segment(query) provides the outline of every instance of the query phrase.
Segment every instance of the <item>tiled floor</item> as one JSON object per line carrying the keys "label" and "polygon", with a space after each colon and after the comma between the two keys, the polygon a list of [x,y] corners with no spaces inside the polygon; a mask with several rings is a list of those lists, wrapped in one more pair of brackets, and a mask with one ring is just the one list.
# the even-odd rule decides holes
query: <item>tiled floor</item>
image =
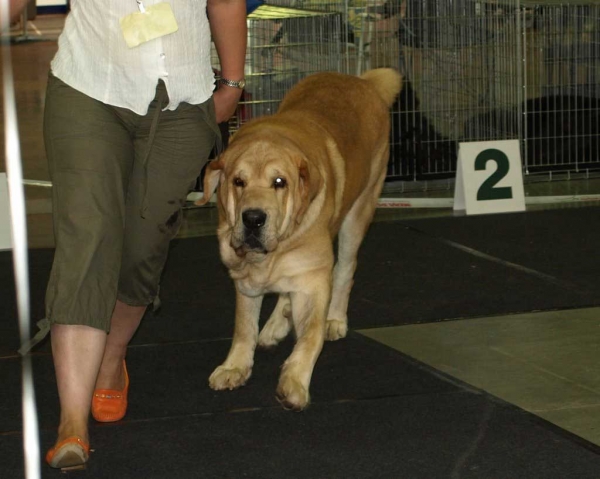
{"label": "tiled floor", "polygon": [[[597,368],[600,363],[600,310],[588,309],[519,315],[497,318],[477,318],[441,323],[405,326],[379,330],[373,329],[362,333],[463,381],[513,403],[589,440],[600,445],[600,375]],[[51,41],[14,46],[15,77],[27,83],[27,91],[18,97],[20,129],[22,133],[24,170],[27,179],[48,180],[41,139],[41,119],[43,103],[44,74],[55,47]],[[29,247],[49,247],[53,246],[50,187],[26,187]],[[527,196],[600,194],[600,179],[578,179],[569,181],[527,182],[526,189]],[[185,237],[214,234],[216,226],[216,208],[186,208],[180,236]],[[376,221],[447,215],[453,215],[450,208],[386,210],[377,211]],[[452,187],[422,191],[400,191],[389,184],[387,194],[392,197],[452,197]],[[592,204],[586,201],[529,206],[528,211],[543,208],[574,208]]]}

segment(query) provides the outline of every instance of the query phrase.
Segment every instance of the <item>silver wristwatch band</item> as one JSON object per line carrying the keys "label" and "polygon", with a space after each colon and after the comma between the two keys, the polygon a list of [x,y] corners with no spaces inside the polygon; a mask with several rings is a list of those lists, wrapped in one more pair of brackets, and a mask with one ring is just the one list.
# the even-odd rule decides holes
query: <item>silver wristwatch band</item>
{"label": "silver wristwatch band", "polygon": [[244,89],[246,83],[244,79],[237,81],[230,80],[225,78],[220,78],[220,82],[228,86],[240,89]]}

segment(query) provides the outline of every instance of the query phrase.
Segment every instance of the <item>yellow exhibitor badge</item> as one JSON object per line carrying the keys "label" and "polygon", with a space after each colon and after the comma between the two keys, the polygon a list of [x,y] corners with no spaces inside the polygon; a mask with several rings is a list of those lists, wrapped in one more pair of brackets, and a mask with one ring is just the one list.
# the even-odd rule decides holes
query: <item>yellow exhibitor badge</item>
{"label": "yellow exhibitor badge", "polygon": [[129,48],[134,48],[141,44],[149,41],[175,32],[179,29],[170,4],[165,2],[159,3],[145,8],[142,2],[136,0],[138,4],[140,11],[131,14],[121,18],[120,23],[124,38]]}

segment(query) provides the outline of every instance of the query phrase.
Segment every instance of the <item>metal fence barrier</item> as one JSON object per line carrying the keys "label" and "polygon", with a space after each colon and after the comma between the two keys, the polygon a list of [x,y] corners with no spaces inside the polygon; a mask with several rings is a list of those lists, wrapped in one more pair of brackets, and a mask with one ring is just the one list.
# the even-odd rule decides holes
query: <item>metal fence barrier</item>
{"label": "metal fence barrier", "polygon": [[[405,86],[393,110],[388,180],[432,180],[452,178],[456,170],[458,142],[520,138],[525,175],[600,171],[600,5],[594,0],[582,0],[565,3],[555,0],[359,0],[270,0],[265,9],[280,7],[279,16],[261,17],[260,9],[249,17],[249,48],[247,68],[251,86],[230,126],[232,132],[250,117],[274,112],[284,93],[299,79],[309,73],[326,69],[355,74],[376,67],[395,67],[405,75]],[[299,32],[307,32],[303,41]]]}

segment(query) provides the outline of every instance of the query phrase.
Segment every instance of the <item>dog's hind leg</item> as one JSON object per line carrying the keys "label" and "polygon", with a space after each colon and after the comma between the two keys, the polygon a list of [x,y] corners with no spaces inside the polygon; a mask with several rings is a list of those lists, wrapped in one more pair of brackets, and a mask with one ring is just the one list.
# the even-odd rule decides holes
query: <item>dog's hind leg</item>
{"label": "dog's hind leg", "polygon": [[291,329],[292,323],[291,304],[289,294],[280,294],[275,308],[259,334],[258,345],[264,348],[269,348],[274,346],[287,336]]}
{"label": "dog's hind leg", "polygon": [[263,296],[253,297],[245,296],[236,290],[236,308],[234,334],[231,346],[227,357],[223,364],[217,367],[209,378],[209,384],[211,388],[216,390],[233,389],[244,385],[251,375],[254,359],[254,352],[256,347],[258,334],[258,322]]}
{"label": "dog's hind leg", "polygon": [[[338,256],[333,272],[332,296],[327,317],[326,330],[326,339],[331,342],[345,337],[348,329],[348,323],[347,312],[349,297],[353,284],[353,279],[357,264],[357,253],[372,220],[385,177],[385,168],[373,183],[368,186],[355,202],[342,223],[338,236]],[[375,161],[382,162],[388,157],[388,148],[385,149]]]}

